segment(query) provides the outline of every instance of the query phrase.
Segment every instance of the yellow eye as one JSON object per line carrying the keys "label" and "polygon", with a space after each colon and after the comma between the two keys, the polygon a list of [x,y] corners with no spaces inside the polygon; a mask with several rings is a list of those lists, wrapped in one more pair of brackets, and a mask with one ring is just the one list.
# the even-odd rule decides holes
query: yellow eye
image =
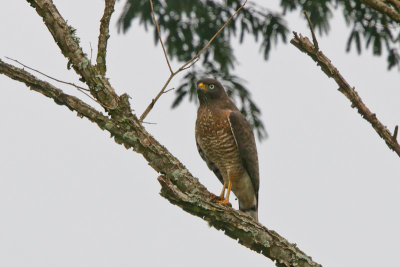
{"label": "yellow eye", "polygon": [[214,87],[214,84],[210,84],[209,87],[209,89],[212,89],[210,90],[214,89],[215,85]]}

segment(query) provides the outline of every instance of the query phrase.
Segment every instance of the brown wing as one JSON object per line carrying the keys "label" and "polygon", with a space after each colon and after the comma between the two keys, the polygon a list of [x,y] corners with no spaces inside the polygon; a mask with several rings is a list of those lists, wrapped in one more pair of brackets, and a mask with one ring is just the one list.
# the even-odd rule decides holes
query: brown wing
{"label": "brown wing", "polygon": [[254,135],[251,126],[244,116],[238,111],[232,111],[229,115],[229,122],[236,142],[238,147],[240,157],[245,168],[250,177],[258,201],[259,181],[259,171],[258,158]]}
{"label": "brown wing", "polygon": [[212,170],[222,184],[224,184],[224,181],[219,169],[217,167],[212,161],[210,161],[204,152],[196,141],[197,148],[199,153],[201,157],[206,163],[210,170]]}

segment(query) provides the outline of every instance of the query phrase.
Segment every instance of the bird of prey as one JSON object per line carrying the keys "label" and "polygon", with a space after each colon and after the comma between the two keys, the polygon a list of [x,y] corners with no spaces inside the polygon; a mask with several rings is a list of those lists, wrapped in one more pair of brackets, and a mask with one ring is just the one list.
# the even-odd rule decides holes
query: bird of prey
{"label": "bird of prey", "polygon": [[197,81],[197,91],[200,105],[198,109],[195,131],[196,144],[200,155],[207,164],[209,168],[213,171],[223,185],[222,191],[217,202],[221,204],[229,205],[229,197],[232,190],[239,202],[239,209],[248,214],[258,221],[258,202],[259,180],[259,171],[258,158],[254,135],[250,124],[228,96],[220,82],[214,79],[209,78],[205,78]]}

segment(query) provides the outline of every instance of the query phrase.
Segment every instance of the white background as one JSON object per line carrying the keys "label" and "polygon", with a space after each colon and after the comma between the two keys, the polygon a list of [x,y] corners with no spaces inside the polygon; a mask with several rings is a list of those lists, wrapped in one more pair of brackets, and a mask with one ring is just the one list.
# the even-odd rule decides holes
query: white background
{"label": "white background", "polygon": [[[242,246],[219,231],[209,228],[205,222],[184,212],[159,196],[157,174],[140,155],[117,144],[95,125],[49,99],[2,75],[0,81],[0,266],[274,266],[270,260]],[[400,159],[350,105],[349,101],[336,90],[338,86],[323,73],[310,58],[288,43],[273,49],[269,61],[264,62],[257,46],[249,36],[243,46],[235,45],[235,53],[240,63],[234,70],[244,78],[262,112],[269,139],[258,144],[261,179],[259,217],[264,226],[275,230],[324,266],[394,266],[398,263],[400,231]],[[119,94],[128,93],[136,113],[140,115],[162,86],[169,74],[160,46],[154,47],[153,33],[147,33],[135,22],[127,35],[117,34],[116,22],[125,1],[118,1],[111,25],[111,35],[108,48],[108,78]],[[369,50],[358,56],[355,51],[345,54],[345,45],[349,31],[346,27],[340,11],[336,11],[329,37],[318,37],[320,47],[351,85],[355,87],[366,104],[391,131],[400,121],[400,77],[398,70],[386,71],[386,57],[372,57]],[[67,63],[41,19],[26,1],[7,1],[0,11],[0,57],[9,56],[62,80],[78,83],[78,75],[66,69]],[[171,92],[162,97],[146,120],[158,124],[145,127],[190,169],[210,191],[218,193],[222,187],[198,155],[194,140],[195,104],[185,101],[175,110],[169,109],[175,94]],[[96,54],[98,29],[104,6],[102,0],[55,0],[58,9],[69,24],[76,28],[85,52],[90,54],[90,42]],[[310,35],[305,20],[297,13],[289,17],[289,29]],[[90,101],[72,87],[56,84],[66,92]],[[178,76],[170,85],[177,88],[181,82]],[[174,70],[180,66],[177,62],[172,62]]]}

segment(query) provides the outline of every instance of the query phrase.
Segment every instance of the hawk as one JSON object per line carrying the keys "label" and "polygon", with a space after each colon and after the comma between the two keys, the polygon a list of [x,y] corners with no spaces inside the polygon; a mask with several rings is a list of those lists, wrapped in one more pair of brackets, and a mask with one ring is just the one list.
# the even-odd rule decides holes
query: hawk
{"label": "hawk", "polygon": [[216,79],[206,78],[197,81],[197,91],[200,104],[198,109],[195,130],[195,135],[197,147],[200,155],[217,177],[223,185],[222,191],[217,202],[221,204],[230,205],[229,200],[230,192],[233,191],[239,202],[239,209],[248,214],[258,221],[258,202],[259,180],[259,171],[258,158],[254,135],[251,127],[249,123],[225,92],[224,88]]}

